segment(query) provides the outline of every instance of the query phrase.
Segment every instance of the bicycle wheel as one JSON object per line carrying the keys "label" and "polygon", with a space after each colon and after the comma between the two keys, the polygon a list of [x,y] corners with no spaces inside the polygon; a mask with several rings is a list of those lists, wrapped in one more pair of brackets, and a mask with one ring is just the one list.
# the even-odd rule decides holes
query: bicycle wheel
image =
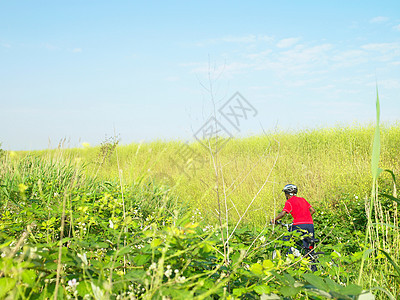
{"label": "bicycle wheel", "polygon": [[310,257],[310,268],[312,272],[316,272],[318,270],[317,265],[319,265],[320,264],[318,259],[318,255],[322,254],[326,254],[323,252],[312,252],[307,255]]}

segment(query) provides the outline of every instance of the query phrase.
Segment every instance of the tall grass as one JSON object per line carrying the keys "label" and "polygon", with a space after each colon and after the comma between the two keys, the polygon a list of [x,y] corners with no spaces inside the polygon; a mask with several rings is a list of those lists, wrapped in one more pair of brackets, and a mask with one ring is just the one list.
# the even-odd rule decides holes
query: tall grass
{"label": "tall grass", "polygon": [[[279,156],[274,168],[273,175],[247,216],[246,221],[261,224],[284,204],[285,200],[280,191],[282,186],[289,182],[299,185],[299,193],[313,204],[340,202],[343,195],[355,195],[361,198],[368,197],[370,188],[370,159],[372,151],[371,143],[374,130],[373,126],[356,126],[317,129],[294,132],[277,132],[265,135],[230,140],[218,153],[218,159],[227,189],[229,208],[232,220],[239,219],[238,215],[244,211],[264,179],[265,175],[274,163],[275,158],[279,150]],[[203,215],[214,218],[217,208],[214,200],[215,192],[215,177],[212,159],[206,149],[196,142],[188,145],[197,156],[188,159],[182,154],[188,146],[178,141],[171,142],[156,141],[151,143],[123,145],[118,145],[119,164],[127,183],[139,180],[156,181],[170,185],[181,199],[185,199],[202,210]],[[86,174],[104,179],[115,179],[119,177],[115,152],[100,166],[98,162],[101,151],[100,146],[82,149],[68,149],[64,152],[74,160],[83,162],[87,165]],[[381,164],[383,168],[390,168],[395,174],[400,172],[399,157],[400,125],[381,126],[382,135],[381,146]],[[390,186],[390,178],[383,176],[381,185]],[[48,155],[50,151],[42,151],[39,155]]]}
{"label": "tall grass", "polygon": [[[400,238],[398,222],[398,216],[397,203],[392,200],[396,200],[396,186],[395,173],[391,170],[387,170],[393,179],[393,197],[388,197],[394,210],[388,210],[388,205],[382,202],[382,197],[379,197],[379,187],[378,178],[385,170],[380,168],[381,150],[380,110],[380,105],[378,92],[377,88],[376,111],[376,124],[373,139],[371,159],[371,168],[372,186],[370,198],[366,202],[367,221],[364,245],[366,253],[376,252],[381,251],[388,258],[380,264],[381,281],[385,282],[385,285],[391,287],[393,282],[393,276],[398,279],[394,281],[399,283],[400,270],[395,262],[399,260],[399,253],[397,250],[400,244]],[[364,272],[364,265],[367,255],[363,254],[359,274],[358,284],[362,284],[362,279],[373,279],[377,275],[374,271],[375,264],[369,260],[369,268],[367,273]],[[393,266],[396,274],[389,275]]]}
{"label": "tall grass", "polygon": [[[38,277],[36,281],[46,285],[43,292],[57,297],[58,293],[68,293],[66,280],[79,277],[86,290],[78,291],[84,295],[92,293],[97,299],[126,290],[128,282],[141,282],[134,287],[144,286],[148,290],[136,292],[150,298],[174,292],[174,284],[170,277],[167,261],[178,266],[180,280],[191,274],[181,291],[201,299],[211,295],[235,295],[279,293],[283,295],[312,295],[318,289],[330,294],[351,295],[350,299],[361,292],[361,286],[354,286],[354,267],[361,261],[359,281],[366,288],[385,287],[395,296],[400,291],[392,284],[398,280],[391,273],[399,269],[397,262],[399,241],[397,207],[378,196],[378,188],[397,199],[395,177],[399,172],[398,155],[400,151],[395,144],[399,139],[400,127],[396,125],[379,127],[379,121],[376,128],[355,126],[312,130],[297,132],[277,132],[266,135],[231,140],[218,153],[218,165],[201,145],[158,141],[152,143],[110,147],[112,151],[105,156],[101,146],[81,149],[61,149],[31,153],[9,153],[0,161],[2,222],[1,248],[12,268],[5,268],[0,280],[9,283],[14,294],[18,282],[25,282],[27,287],[22,294],[41,292],[43,287],[29,289],[36,283],[25,278],[25,271],[32,273],[28,264],[16,278],[14,266],[30,255],[20,251],[26,240],[40,246],[40,255],[46,257],[33,259],[39,266],[35,274],[52,276],[50,281]],[[273,214],[283,207],[282,186],[290,181],[300,187],[300,195],[305,197],[315,206],[331,211],[343,207],[343,215],[351,220],[355,215],[352,199],[367,199],[368,224],[364,242],[355,246],[358,250],[340,254],[342,245],[329,244],[324,247],[332,251],[321,263],[322,271],[315,276],[303,273],[308,271],[299,261],[282,260],[270,261],[270,249],[276,242],[261,242],[261,238],[272,238],[274,232],[264,227],[255,233],[244,228],[246,224],[265,225]],[[220,210],[215,201],[218,185],[223,196],[227,222],[242,225],[225,232],[231,243],[229,249],[220,246],[220,234],[227,224],[216,225]],[[182,202],[188,203],[195,211],[190,220],[186,217],[177,217],[182,210]],[[382,167],[392,170],[378,178],[376,158]],[[338,241],[343,237],[352,238],[352,232],[333,232]],[[372,133],[381,134],[382,139],[371,147]],[[85,254],[89,248],[93,265],[88,264]],[[202,219],[212,227],[196,228]],[[373,180],[372,195],[368,195],[371,184],[371,155]],[[181,156],[188,146],[193,156]],[[7,240],[13,236],[19,237],[13,245]],[[204,289],[198,278],[210,285]],[[134,247],[140,243],[146,250]],[[55,273],[51,262],[57,262]],[[332,278],[346,286],[332,282]],[[186,271],[190,263],[191,273]],[[249,269],[241,270],[247,264]],[[80,251],[76,255],[70,251]],[[108,248],[106,253],[101,248]]]}

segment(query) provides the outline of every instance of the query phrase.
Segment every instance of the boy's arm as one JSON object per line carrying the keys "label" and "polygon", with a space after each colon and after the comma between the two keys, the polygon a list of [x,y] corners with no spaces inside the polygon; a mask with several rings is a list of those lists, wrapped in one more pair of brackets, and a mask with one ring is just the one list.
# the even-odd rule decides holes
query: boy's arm
{"label": "boy's arm", "polygon": [[271,222],[274,224],[276,224],[276,221],[282,218],[286,215],[287,212],[285,211],[281,211]]}
{"label": "boy's arm", "polygon": [[311,206],[309,209],[312,216],[316,211],[312,206]]}

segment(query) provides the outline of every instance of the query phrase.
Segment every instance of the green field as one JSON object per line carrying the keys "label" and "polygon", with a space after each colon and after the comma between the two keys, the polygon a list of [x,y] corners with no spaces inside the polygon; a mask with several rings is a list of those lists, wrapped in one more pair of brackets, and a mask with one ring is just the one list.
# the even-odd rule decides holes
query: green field
{"label": "green field", "polygon": [[[201,209],[202,213],[212,218],[217,208],[215,189],[218,184],[221,199],[227,197],[229,209],[232,213],[232,220],[237,220],[238,213],[241,215],[267,179],[267,183],[254,201],[246,218],[247,221],[261,225],[283,206],[285,199],[281,190],[284,185],[292,182],[299,186],[299,194],[309,200],[313,205],[334,203],[350,196],[362,198],[369,196],[371,184],[370,165],[374,127],[353,126],[292,132],[282,132],[246,138],[229,140],[215,156],[199,143],[185,144],[181,142],[166,142],[158,141],[151,143],[124,145],[110,151],[113,141],[109,139],[103,146],[38,152],[34,154],[44,157],[59,155],[74,162],[85,164],[85,174],[91,178],[95,176],[103,180],[122,180],[123,184],[152,181],[158,184],[167,185],[181,200]],[[381,156],[381,167],[393,170],[394,174],[399,174],[400,168],[399,159],[400,125],[382,127]],[[218,166],[214,166],[213,159],[217,161]],[[385,177],[390,183],[390,174]],[[218,169],[218,182],[215,174]]]}
{"label": "green field", "polygon": [[[378,191],[389,196],[375,196],[371,216],[372,230],[365,238],[372,184],[371,163],[374,126],[337,127],[290,132],[274,132],[259,136],[215,141],[224,145],[216,152],[213,146],[209,149],[198,143],[187,144],[177,141],[122,145],[113,139],[107,139],[99,146],[26,152],[0,152],[1,257],[0,298],[43,299],[57,297],[99,299],[237,299],[254,299],[276,295],[290,299],[355,299],[363,290],[372,292],[379,300],[399,296],[399,248],[397,193],[393,178],[400,173],[400,125],[381,126],[380,155],[379,166],[392,172],[383,172],[378,179]],[[284,255],[285,248],[281,240],[284,230],[269,225],[270,219],[282,209],[285,199],[281,189],[288,182],[299,186],[299,196],[305,197],[317,210],[315,219],[317,234],[322,241],[319,246],[325,253],[320,259],[319,272],[311,273],[305,260]],[[283,256],[271,257],[274,248]]]}

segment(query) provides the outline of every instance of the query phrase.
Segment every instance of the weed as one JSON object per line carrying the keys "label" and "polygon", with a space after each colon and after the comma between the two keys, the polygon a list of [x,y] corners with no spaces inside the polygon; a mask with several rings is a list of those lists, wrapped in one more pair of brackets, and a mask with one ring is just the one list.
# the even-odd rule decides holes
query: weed
{"label": "weed", "polygon": [[1,148],[2,144],[1,142],[0,145],[0,159],[4,157],[6,152]]}
{"label": "weed", "polygon": [[106,138],[101,142],[99,150],[97,163],[99,166],[99,168],[103,166],[105,162],[107,162],[115,151],[116,148],[119,143],[120,139],[119,137],[115,136]]}

